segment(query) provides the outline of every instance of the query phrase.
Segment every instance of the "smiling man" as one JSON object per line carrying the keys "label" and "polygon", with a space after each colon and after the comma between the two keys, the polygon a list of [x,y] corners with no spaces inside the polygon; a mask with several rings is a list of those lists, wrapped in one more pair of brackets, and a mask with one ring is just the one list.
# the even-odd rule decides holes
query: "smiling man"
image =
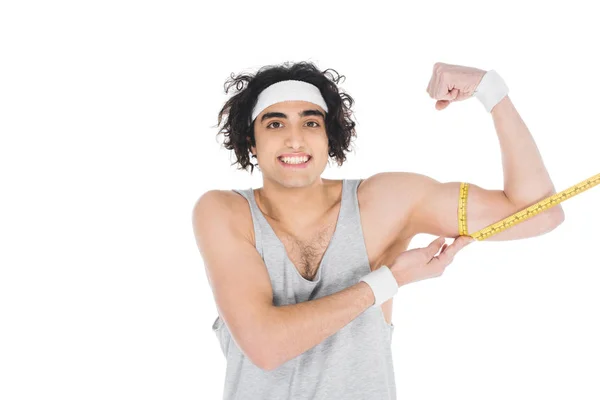
{"label": "smiling man", "polygon": [[[392,298],[377,304],[383,289],[374,281],[360,279],[392,264],[399,254],[405,252],[412,238],[421,232],[456,239],[459,235],[458,208],[461,182],[442,182],[414,172],[382,172],[364,179],[327,180],[321,177],[331,159],[342,165],[355,132],[351,109],[354,99],[338,90],[337,81],[329,71],[320,72],[312,63],[264,67],[254,75],[239,75],[229,82],[239,91],[226,102],[218,117],[220,125],[225,114],[228,118],[219,133],[225,134],[225,147],[234,151],[241,169],[259,167],[264,185],[258,189],[210,190],[198,199],[193,210],[194,231],[219,313],[212,326],[228,364],[223,398],[250,399],[396,399],[391,347],[392,333]],[[479,97],[493,117],[502,150],[505,190],[487,190],[470,183],[467,213],[469,231],[473,232],[496,222],[556,192],[532,137],[507,95],[492,90],[494,86]],[[438,109],[474,95],[485,74],[483,70],[437,63],[428,90]],[[540,235],[557,227],[565,216],[558,205],[487,240],[515,240]]]}

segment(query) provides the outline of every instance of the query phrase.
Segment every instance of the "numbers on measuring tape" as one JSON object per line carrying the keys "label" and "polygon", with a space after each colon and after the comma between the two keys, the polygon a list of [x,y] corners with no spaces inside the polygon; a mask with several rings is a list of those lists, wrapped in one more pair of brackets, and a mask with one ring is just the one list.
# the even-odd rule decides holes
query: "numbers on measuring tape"
{"label": "numbers on measuring tape", "polygon": [[557,193],[530,206],[500,221],[490,225],[472,234],[468,234],[467,218],[466,218],[468,190],[470,184],[461,182],[458,212],[459,231],[459,235],[463,235],[470,236],[476,240],[480,241],[505,230],[565,201],[570,198],[600,184],[600,174],[597,174],[559,193]]}

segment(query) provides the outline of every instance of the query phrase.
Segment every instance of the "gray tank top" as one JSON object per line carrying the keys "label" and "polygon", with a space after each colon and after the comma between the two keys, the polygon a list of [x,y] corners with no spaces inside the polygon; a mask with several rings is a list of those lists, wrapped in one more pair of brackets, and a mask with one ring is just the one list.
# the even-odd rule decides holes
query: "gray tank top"
{"label": "gray tank top", "polygon": [[[240,350],[219,315],[211,326],[218,339],[227,364],[224,386],[224,400],[300,400],[304,399],[321,400],[339,399],[350,400],[381,400],[396,399],[396,389],[391,347],[391,343],[394,326],[386,321],[381,307],[370,307],[341,329],[312,348],[270,371],[266,371],[254,365]],[[362,179],[344,180],[343,184],[341,205],[335,230],[323,257],[314,280],[310,281],[301,276],[287,255],[285,248],[258,207],[252,189],[233,189],[249,201],[253,221],[256,248],[266,265],[273,290],[273,305],[279,306],[309,301],[338,292],[359,282],[359,278],[371,272],[363,235],[357,198],[357,189]]]}

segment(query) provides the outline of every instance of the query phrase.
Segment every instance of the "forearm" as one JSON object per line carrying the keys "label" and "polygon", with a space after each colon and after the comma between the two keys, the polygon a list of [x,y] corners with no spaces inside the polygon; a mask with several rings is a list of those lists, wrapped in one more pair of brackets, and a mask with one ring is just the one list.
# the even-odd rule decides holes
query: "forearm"
{"label": "forearm", "polygon": [[272,308],[272,313],[269,319],[269,356],[268,369],[275,368],[312,348],[345,326],[374,304],[375,298],[372,290],[368,284],[362,281],[356,284],[331,295],[326,296],[313,300],[290,305],[281,306]]}
{"label": "forearm", "polygon": [[[491,111],[494,124],[499,140],[501,149],[504,178],[504,191],[507,197],[516,205],[520,207],[525,207],[556,193],[554,185],[544,164],[538,148],[530,132],[514,106],[509,96],[505,96]],[[563,213],[561,205],[556,205],[550,209],[558,215]]]}

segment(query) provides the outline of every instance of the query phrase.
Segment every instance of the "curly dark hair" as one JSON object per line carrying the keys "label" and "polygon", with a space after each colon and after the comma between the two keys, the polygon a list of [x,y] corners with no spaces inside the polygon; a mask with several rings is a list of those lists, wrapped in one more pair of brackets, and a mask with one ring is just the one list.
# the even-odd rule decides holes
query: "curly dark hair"
{"label": "curly dark hair", "polygon": [[237,169],[250,169],[250,174],[259,165],[250,163],[250,157],[257,158],[250,151],[250,146],[255,146],[254,121],[249,125],[253,108],[260,93],[269,86],[282,80],[301,80],[315,85],[320,91],[328,107],[325,120],[325,127],[329,143],[328,150],[328,155],[337,161],[338,166],[342,165],[346,159],[345,153],[349,150],[352,139],[356,137],[355,124],[351,119],[353,112],[351,108],[355,100],[349,95],[340,91],[337,84],[344,76],[340,76],[334,69],[337,78],[327,69],[322,72],[311,62],[304,61],[295,63],[286,62],[280,65],[268,65],[261,68],[254,75],[242,73],[234,77],[233,72],[230,77],[225,83],[224,87],[226,95],[233,85],[238,92],[228,100],[218,114],[218,125],[220,125],[224,115],[228,115],[217,135],[223,134],[225,138],[224,147],[229,150],[234,150],[237,160],[230,165],[241,164]]}

